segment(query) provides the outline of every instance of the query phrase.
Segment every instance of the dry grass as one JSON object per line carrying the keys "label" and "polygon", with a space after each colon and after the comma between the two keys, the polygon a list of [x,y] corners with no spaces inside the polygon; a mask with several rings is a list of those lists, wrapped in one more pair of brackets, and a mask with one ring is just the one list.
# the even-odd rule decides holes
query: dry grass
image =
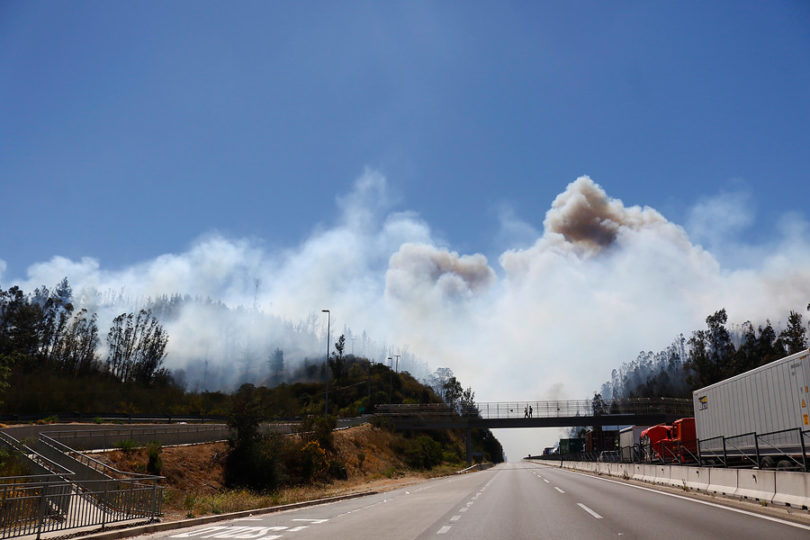
{"label": "dry grass", "polygon": [[[218,443],[178,447],[167,447],[162,449],[163,473],[166,477],[164,495],[164,520],[178,520],[190,517],[248,510],[368,491],[384,491],[423,481],[427,478],[451,474],[461,467],[454,465],[443,465],[430,471],[418,472],[408,470],[404,462],[390,447],[398,435],[366,425],[335,432],[335,450],[337,457],[345,463],[349,479],[326,483],[284,488],[269,494],[261,494],[239,489],[227,489],[224,484],[224,459],[228,450],[227,443]],[[116,451],[106,454],[105,460],[122,470],[143,471],[148,458],[144,449],[134,449],[128,452]]]}

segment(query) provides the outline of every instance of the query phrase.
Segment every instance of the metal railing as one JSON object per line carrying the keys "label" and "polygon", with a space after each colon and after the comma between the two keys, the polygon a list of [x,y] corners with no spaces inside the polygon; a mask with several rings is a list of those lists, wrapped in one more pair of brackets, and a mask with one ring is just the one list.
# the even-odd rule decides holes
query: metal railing
{"label": "metal railing", "polygon": [[[573,461],[618,461],[636,463],[657,463],[745,468],[776,469],[810,471],[810,431],[799,428],[763,433],[754,432],[727,437],[720,436],[701,440],[672,441],[660,441],[651,445],[636,444],[600,452],[586,452],[567,454],[550,454],[536,457],[537,459]],[[606,460],[605,452],[611,453]]]}
{"label": "metal railing", "polygon": [[101,525],[102,529],[109,523],[133,520],[154,519],[161,515],[163,487],[157,484],[163,477],[118,471],[45,435],[40,435],[39,448],[46,456],[0,432],[0,441],[27,459],[32,469],[51,471],[47,474],[0,478],[0,539],[36,534],[38,539],[44,532],[64,530]]}
{"label": "metal railing", "polygon": [[115,448],[121,441],[131,441],[140,445],[145,445],[152,441],[156,441],[166,445],[177,444],[188,444],[226,440],[230,435],[230,428],[224,424],[190,424],[183,425],[131,426],[116,428],[102,428],[79,430],[47,431],[47,436],[54,440],[57,440],[76,450],[107,449]]}
{"label": "metal railing", "polygon": [[156,479],[132,479],[84,481],[81,488],[67,485],[59,479],[45,476],[11,477],[0,478],[0,537],[7,538],[36,534],[39,539],[42,533],[94,526],[105,526],[111,523],[134,520],[154,519],[161,514],[162,487],[157,485]]}
{"label": "metal railing", "polygon": [[376,407],[377,414],[386,416],[399,415],[441,415],[456,414],[477,416],[484,419],[509,419],[600,416],[604,415],[622,415],[661,414],[690,416],[693,412],[692,400],[677,398],[638,398],[612,401],[576,400],[526,401],[494,402],[481,402],[469,407],[460,406],[454,407],[444,403],[420,404],[381,404]]}

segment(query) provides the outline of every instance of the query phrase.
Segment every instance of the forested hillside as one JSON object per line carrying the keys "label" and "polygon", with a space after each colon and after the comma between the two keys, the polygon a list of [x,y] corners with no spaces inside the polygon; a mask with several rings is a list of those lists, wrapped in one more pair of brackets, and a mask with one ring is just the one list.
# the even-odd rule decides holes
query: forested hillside
{"label": "forested hillside", "polygon": [[602,385],[599,393],[603,399],[638,397],[691,397],[692,391],[808,348],[807,329],[800,312],[790,311],[784,323],[773,325],[770,320],[756,327],[749,321],[737,326],[728,326],[728,316],[724,308],[706,318],[706,329],[694,331],[688,339],[681,334],[665,349],[658,352],[642,351],[635,360],[625,363],[619,368],[612,371],[610,380]]}

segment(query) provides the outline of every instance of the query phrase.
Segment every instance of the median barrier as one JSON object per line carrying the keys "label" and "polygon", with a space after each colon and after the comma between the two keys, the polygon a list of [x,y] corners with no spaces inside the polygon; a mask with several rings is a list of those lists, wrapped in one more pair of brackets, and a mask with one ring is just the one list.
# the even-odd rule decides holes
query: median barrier
{"label": "median barrier", "polygon": [[724,495],[733,495],[737,488],[737,469],[727,469],[711,468],[709,471],[709,483],[707,490],[712,493],[718,493]]}
{"label": "median barrier", "polygon": [[673,468],[669,465],[655,465],[655,478],[654,483],[662,485],[672,485],[670,468]]}
{"label": "median barrier", "polygon": [[630,476],[632,479],[642,481],[643,479],[643,475],[642,464],[633,464],[631,471],[632,471]]}
{"label": "median barrier", "polygon": [[687,487],[688,477],[688,467],[676,466],[670,466],[670,485],[683,488]]}
{"label": "median barrier", "polygon": [[753,470],[741,470],[737,470],[738,476],[738,484],[737,489],[734,494],[739,497],[761,501],[771,502],[775,494],[775,471]]}
{"label": "median barrier", "polygon": [[645,464],[640,465],[638,478],[639,480],[651,483],[656,483],[656,466]]}
{"label": "median barrier", "polygon": [[810,509],[810,474],[802,472],[784,471],[775,471],[775,494],[772,501],[775,504],[781,504],[806,509]]}
{"label": "median barrier", "polygon": [[686,471],[686,487],[694,490],[707,491],[709,484],[709,469],[694,467],[683,467]]}

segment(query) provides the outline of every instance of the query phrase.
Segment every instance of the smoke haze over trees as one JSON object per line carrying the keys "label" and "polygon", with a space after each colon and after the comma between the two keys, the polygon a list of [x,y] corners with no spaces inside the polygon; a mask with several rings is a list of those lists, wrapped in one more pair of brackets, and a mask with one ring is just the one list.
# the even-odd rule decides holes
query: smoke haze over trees
{"label": "smoke haze over trees", "polygon": [[680,335],[667,349],[657,352],[641,352],[635,360],[623,364],[618,370],[614,369],[611,374],[611,380],[601,386],[599,395],[604,399],[643,397],[691,397],[692,391],[715,383],[808,348],[808,328],[805,324],[801,313],[791,310],[778,335],[769,320],[755,329],[750,320],[732,329],[727,328],[728,316],[724,308],[706,318],[707,329],[694,331],[688,340]]}
{"label": "smoke haze over trees", "polygon": [[[760,326],[767,335],[769,322],[784,319],[791,309],[800,313],[810,297],[810,223],[805,215],[785,215],[766,237],[751,228],[753,221],[738,219],[755,211],[754,200],[726,192],[705,195],[684,211],[684,225],[673,222],[662,210],[623,202],[585,175],[573,181],[550,203],[538,200],[538,213],[525,221],[504,209],[494,245],[464,253],[411,209],[403,208],[382,174],[367,170],[348,191],[336,197],[336,208],[325,223],[316,223],[299,244],[278,246],[275,238],[231,238],[219,233],[206,233],[184,249],[119,268],[108,268],[92,257],[71,259],[59,256],[31,265],[23,277],[0,275],[0,284],[29,291],[67,276],[73,289],[74,312],[86,308],[88,321],[95,313],[103,359],[109,325],[117,315],[151,309],[170,337],[163,365],[191,390],[234,389],[242,382],[290,381],[295,370],[306,369],[314,378],[323,361],[327,322],[320,309],[331,309],[333,334],[346,336],[345,352],[385,363],[392,353],[401,354],[400,367],[424,379],[437,366],[447,366],[484,401],[519,399],[584,399],[600,386],[610,369],[638,356],[638,351],[664,351],[680,333],[703,327],[707,315],[724,306],[731,330],[749,320],[758,343]],[[687,357],[665,354],[670,379]],[[654,352],[638,359],[641,364],[660,363]],[[270,365],[275,350],[283,351],[281,367]],[[774,341],[783,328],[774,322]],[[684,349],[692,336],[684,333]]]}

